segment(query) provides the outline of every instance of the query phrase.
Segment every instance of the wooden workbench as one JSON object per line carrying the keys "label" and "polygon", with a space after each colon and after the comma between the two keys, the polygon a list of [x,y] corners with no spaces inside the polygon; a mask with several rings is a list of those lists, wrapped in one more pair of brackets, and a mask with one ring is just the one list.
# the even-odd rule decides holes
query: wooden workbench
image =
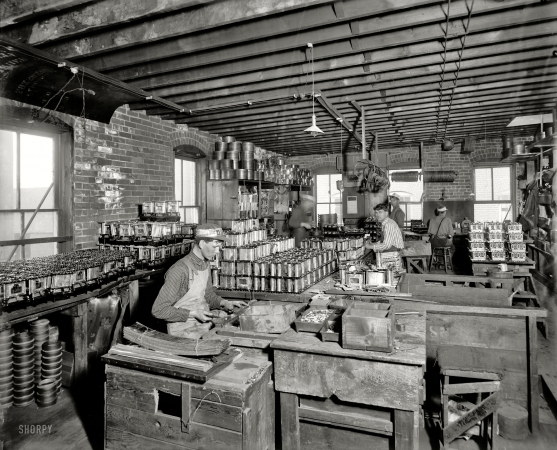
{"label": "wooden workbench", "polygon": [[274,350],[275,388],[280,394],[281,422],[283,447],[290,450],[330,448],[355,449],[365,448],[390,449],[390,441],[394,441],[394,448],[398,450],[417,450],[421,407],[424,398],[423,377],[426,360],[425,333],[425,315],[408,315],[397,318],[398,323],[404,324],[406,330],[395,334],[395,352],[389,353],[344,349],[334,342],[322,342],[312,333],[297,333],[291,329],[270,343]]}
{"label": "wooden workbench", "polygon": [[536,265],[534,261],[530,258],[526,257],[525,261],[521,262],[495,261],[471,261],[473,274],[476,275],[486,275],[488,270],[495,268],[499,264],[506,263],[508,267],[508,271],[515,272],[523,272],[527,274],[532,270],[536,269]]}

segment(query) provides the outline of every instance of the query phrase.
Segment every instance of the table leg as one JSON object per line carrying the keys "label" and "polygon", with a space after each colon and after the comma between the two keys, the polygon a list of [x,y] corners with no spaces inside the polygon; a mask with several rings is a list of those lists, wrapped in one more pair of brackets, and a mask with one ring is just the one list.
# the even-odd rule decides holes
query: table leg
{"label": "table leg", "polygon": [[300,435],[298,409],[298,396],[295,394],[280,392],[280,404],[282,448],[290,450],[300,450]]}
{"label": "table leg", "polygon": [[530,428],[533,434],[537,434],[539,423],[539,396],[538,383],[537,360],[537,317],[527,316],[528,338],[528,396]]}
{"label": "table leg", "polygon": [[414,450],[418,444],[415,440],[414,435],[415,419],[415,415],[414,411],[394,410],[394,426],[395,450]]}
{"label": "table leg", "polygon": [[74,356],[74,386],[81,386],[87,374],[87,368],[88,364],[87,357],[88,352],[87,337],[87,302],[77,305],[75,314],[72,318],[73,332]]}

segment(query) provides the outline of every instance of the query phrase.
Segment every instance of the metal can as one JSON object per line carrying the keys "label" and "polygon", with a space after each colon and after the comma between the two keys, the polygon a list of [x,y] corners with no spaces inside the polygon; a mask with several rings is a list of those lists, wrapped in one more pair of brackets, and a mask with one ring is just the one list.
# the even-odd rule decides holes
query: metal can
{"label": "metal can", "polygon": [[272,292],[276,292],[277,290],[277,279],[275,278],[269,278],[269,291]]}
{"label": "metal can", "polygon": [[269,267],[270,276],[274,277],[275,276],[277,275],[277,264],[274,262],[270,262]]}
{"label": "metal can", "polygon": [[278,277],[282,277],[283,275],[283,265],[280,261],[275,264],[276,266],[276,276]]}
{"label": "metal can", "polygon": [[259,291],[260,289],[260,278],[258,277],[253,277],[253,290],[255,291]]}
{"label": "metal can", "polygon": [[265,277],[269,275],[269,263],[264,261],[260,263],[260,275]]}
{"label": "metal can", "polygon": [[219,287],[219,273],[218,269],[214,268],[212,270],[211,268],[212,280],[212,285],[215,287]]}
{"label": "metal can", "polygon": [[287,262],[289,263],[286,263],[286,276],[289,277],[294,277],[294,268],[295,264],[291,262]]}
{"label": "metal can", "polygon": [[290,278],[286,280],[287,288],[287,292],[289,293],[293,293],[294,291],[294,279]]}
{"label": "metal can", "polygon": [[268,279],[264,277],[260,277],[260,290],[263,291],[267,291],[268,285],[267,280]]}
{"label": "metal can", "polygon": [[285,287],[284,279],[282,278],[277,278],[276,281],[276,292],[283,292]]}

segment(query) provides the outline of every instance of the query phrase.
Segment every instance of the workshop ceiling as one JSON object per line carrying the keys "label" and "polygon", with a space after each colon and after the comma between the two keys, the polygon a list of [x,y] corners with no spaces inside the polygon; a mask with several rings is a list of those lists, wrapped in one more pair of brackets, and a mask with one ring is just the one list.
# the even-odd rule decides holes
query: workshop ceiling
{"label": "workshop ceiling", "polygon": [[[444,137],[459,141],[470,135],[533,134],[537,125],[504,128],[515,116],[549,113],[557,100],[557,3],[549,1],[505,0],[342,0],[338,1],[318,0],[52,0],[21,0],[17,2],[0,2],[1,35],[79,64],[179,105],[182,110],[149,99],[131,104],[131,108],[219,135],[230,135],[269,150],[292,155],[339,152],[341,144],[341,121],[344,148],[354,148],[363,131],[358,108],[366,108],[365,138],[369,144],[377,131],[380,150],[421,142],[440,142]],[[312,50],[306,44],[313,43],[316,117],[323,134],[313,137],[303,131],[312,124]]]}

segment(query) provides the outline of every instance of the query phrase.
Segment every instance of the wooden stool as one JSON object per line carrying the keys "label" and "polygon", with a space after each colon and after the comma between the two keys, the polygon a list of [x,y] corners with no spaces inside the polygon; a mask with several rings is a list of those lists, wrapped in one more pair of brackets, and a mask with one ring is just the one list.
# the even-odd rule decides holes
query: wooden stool
{"label": "wooden stool", "polygon": [[402,256],[405,260],[406,264],[406,269],[408,273],[421,273],[421,274],[429,272],[427,262],[427,256]]}
{"label": "wooden stool", "polygon": [[[437,359],[440,367],[441,381],[441,433],[440,440],[443,448],[448,448],[449,443],[481,421],[481,433],[490,445],[491,449],[495,449],[497,430],[497,410],[500,405],[499,395],[501,375],[495,368],[491,369],[481,363],[482,367],[468,367],[472,360],[469,355],[463,355],[463,368],[456,367],[454,363],[459,358],[455,353],[455,347],[448,347],[447,349],[438,351]],[[459,418],[449,423],[449,400],[451,396],[460,396],[459,404],[469,409]],[[471,394],[475,396],[474,402],[464,401],[461,396]],[[458,383],[450,384],[451,377],[458,377]],[[486,361],[484,357],[479,356],[475,362]],[[491,433],[488,433],[488,425],[491,425]]]}
{"label": "wooden stool", "polygon": [[450,246],[444,247],[436,247],[432,249],[432,254],[429,265],[429,271],[431,272],[432,265],[439,269],[443,268],[446,274],[450,270],[452,271],[453,269],[451,261],[451,257]]}

